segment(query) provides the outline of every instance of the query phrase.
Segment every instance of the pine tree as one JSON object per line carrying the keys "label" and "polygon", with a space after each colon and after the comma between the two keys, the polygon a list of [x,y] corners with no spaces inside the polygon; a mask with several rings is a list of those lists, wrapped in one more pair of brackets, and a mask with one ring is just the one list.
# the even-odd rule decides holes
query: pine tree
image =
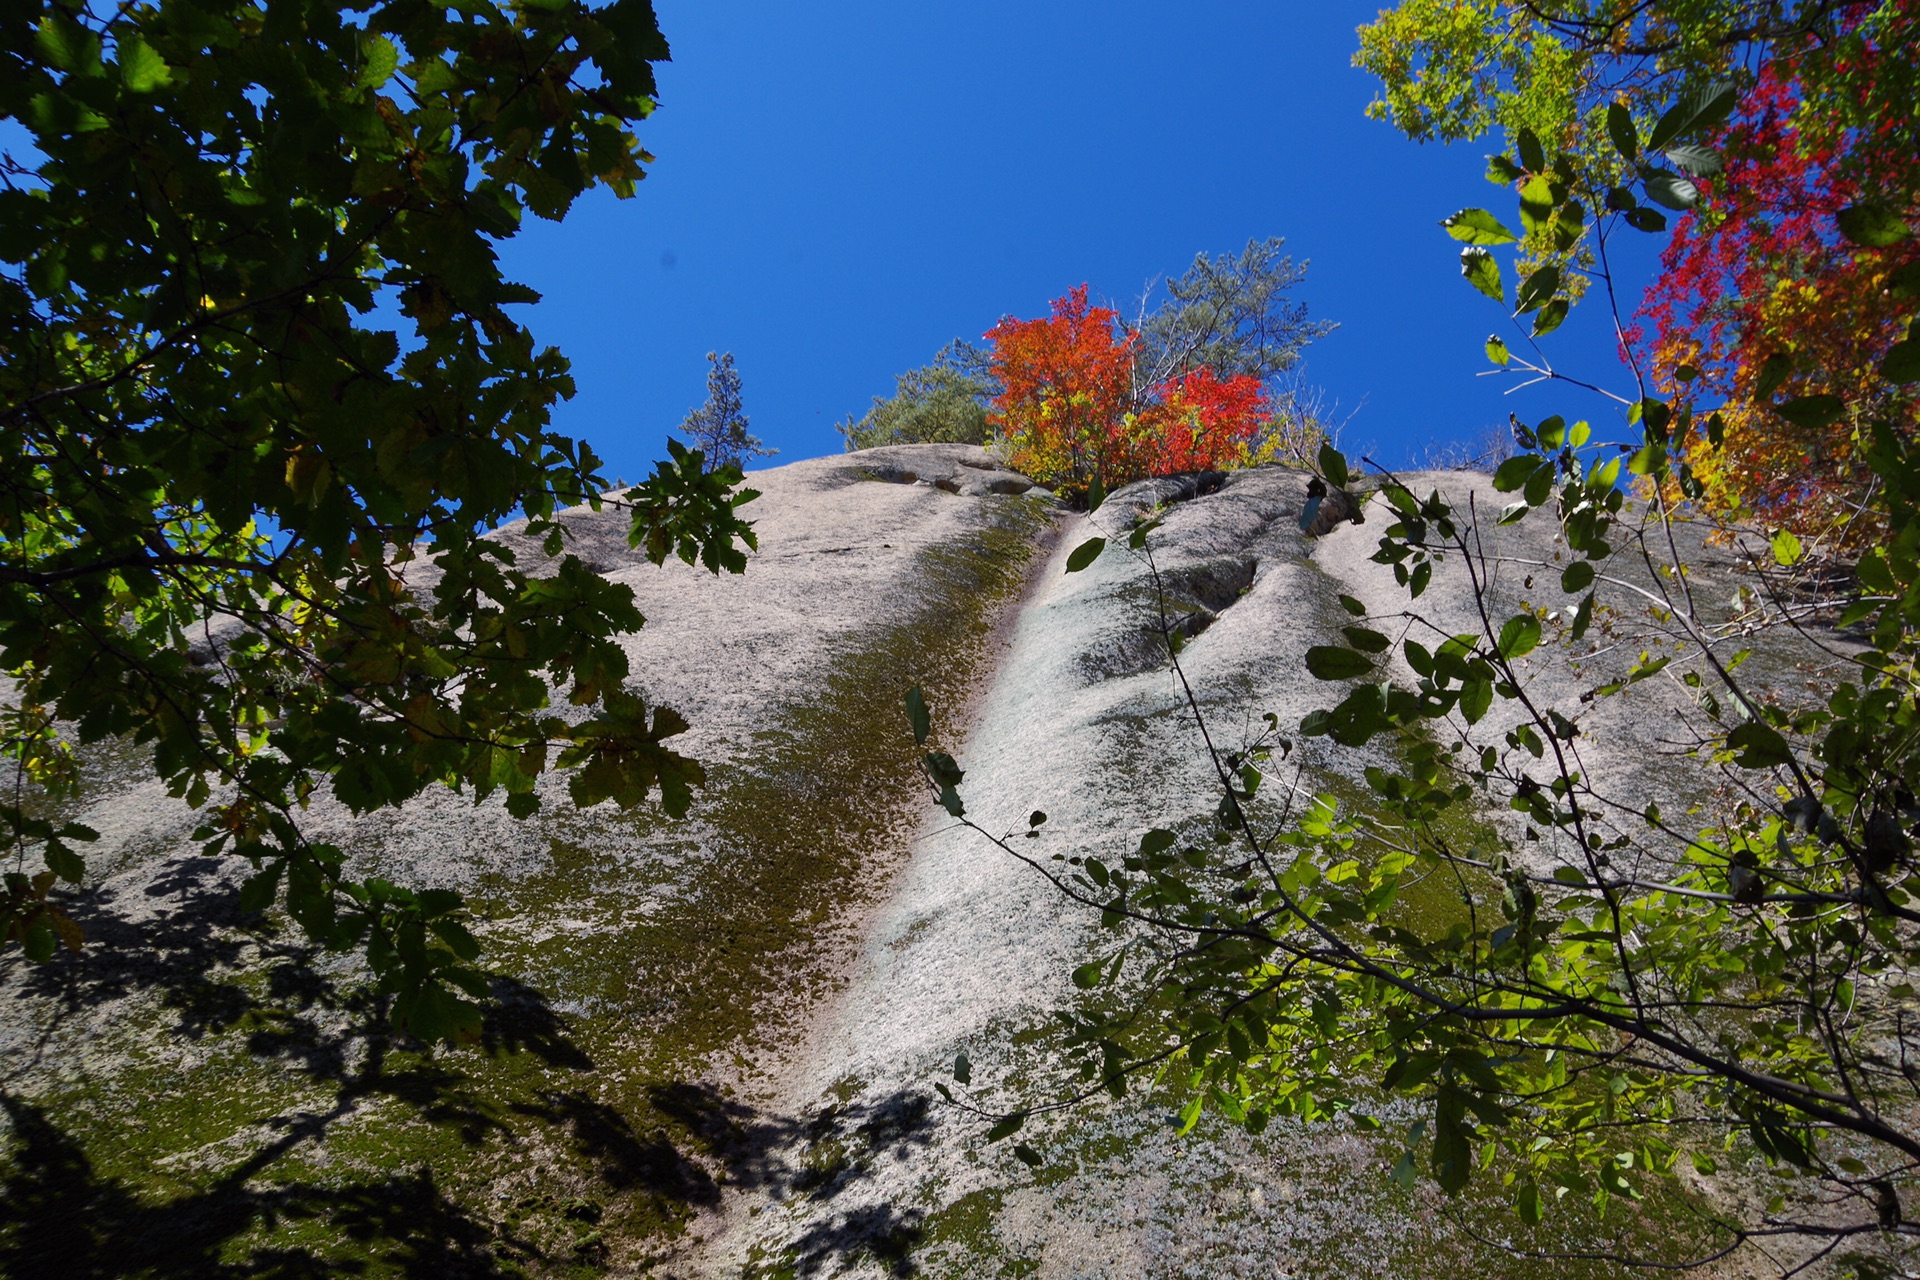
{"label": "pine tree", "polygon": [[704,405],[690,412],[677,431],[704,455],[708,471],[728,466],[742,466],[750,458],[774,455],[778,452],[747,431],[749,418],[742,411],[741,381],[731,352],[719,353],[709,352],[706,357],[712,366],[707,376],[708,396]]}

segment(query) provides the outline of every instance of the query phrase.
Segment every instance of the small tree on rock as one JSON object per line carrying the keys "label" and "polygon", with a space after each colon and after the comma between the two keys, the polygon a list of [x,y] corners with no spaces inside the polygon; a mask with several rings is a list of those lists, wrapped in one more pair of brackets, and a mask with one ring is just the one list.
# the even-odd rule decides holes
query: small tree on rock
{"label": "small tree on rock", "polygon": [[742,467],[749,458],[775,455],[778,449],[766,447],[760,439],[747,431],[749,420],[742,409],[741,381],[731,352],[719,353],[709,352],[706,357],[712,366],[707,376],[708,396],[704,405],[690,412],[677,429],[704,455],[709,471],[730,465]]}

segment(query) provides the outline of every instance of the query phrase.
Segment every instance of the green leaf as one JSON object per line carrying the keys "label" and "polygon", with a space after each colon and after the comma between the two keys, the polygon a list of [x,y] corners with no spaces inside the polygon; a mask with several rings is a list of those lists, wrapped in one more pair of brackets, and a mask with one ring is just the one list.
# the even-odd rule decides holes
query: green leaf
{"label": "green leaf", "polygon": [[1629,225],[1637,230],[1648,233],[1657,233],[1666,230],[1668,224],[1665,215],[1656,210],[1643,206],[1628,209],[1624,216]]}
{"label": "green leaf", "polygon": [[1488,358],[1493,364],[1504,368],[1509,364],[1510,358],[1509,350],[1502,339],[1496,335],[1488,337],[1485,344],[1485,351]]}
{"label": "green leaf", "polygon": [[1543,1213],[1538,1185],[1530,1178],[1521,1182],[1516,1197],[1516,1211],[1521,1220],[1531,1225],[1538,1224],[1542,1219]]}
{"label": "green leaf", "polygon": [[1372,663],[1363,655],[1345,647],[1320,645],[1311,647],[1306,651],[1305,664],[1312,675],[1321,680],[1340,680],[1356,678],[1372,671]]}
{"label": "green leaf", "polygon": [[1738,89],[1733,83],[1721,81],[1705,84],[1677,102],[1658,120],[1646,141],[1647,150],[1663,150],[1670,143],[1711,130],[1729,117],[1738,101]]}
{"label": "green leaf", "polygon": [[1845,403],[1837,396],[1829,394],[1817,394],[1792,399],[1772,406],[1774,412],[1791,423],[1809,429],[1823,426],[1840,417],[1845,412]]}
{"label": "green leaf", "polygon": [[1879,203],[1860,203],[1843,208],[1835,217],[1836,226],[1844,237],[1855,244],[1876,248],[1892,247],[1911,236],[1911,229],[1893,208]]}
{"label": "green leaf", "polygon": [[930,713],[922,691],[918,686],[914,686],[905,694],[905,704],[911,730],[917,745],[924,745],[930,734]]}
{"label": "green leaf", "polygon": [[1542,506],[1551,495],[1553,483],[1556,477],[1556,468],[1551,464],[1545,464],[1536,468],[1528,478],[1523,488],[1523,496],[1529,506],[1536,507]]}
{"label": "green leaf", "polygon": [[1386,635],[1366,628],[1350,626],[1342,629],[1343,636],[1354,649],[1367,653],[1376,654],[1386,651],[1392,643]]}
{"label": "green leaf", "polygon": [[1106,546],[1106,539],[1102,537],[1094,537],[1080,544],[1069,555],[1065,569],[1069,573],[1080,572],[1092,564]]}
{"label": "green leaf", "polygon": [[1793,758],[1790,748],[1780,733],[1758,721],[1748,721],[1729,733],[1726,740],[1728,747],[1738,752],[1734,762],[1743,768],[1752,769],[1770,768],[1790,764]]}
{"label": "green leaf", "polygon": [[1099,985],[1106,966],[1105,960],[1097,960],[1078,966],[1072,971],[1071,978],[1074,986],[1083,990],[1091,989]]}
{"label": "green leaf", "polygon": [[1530,129],[1521,128],[1515,137],[1516,147],[1521,163],[1529,173],[1538,173],[1546,168],[1546,159],[1544,151],[1536,135]]}
{"label": "green leaf", "polygon": [[385,85],[397,68],[399,56],[398,50],[394,43],[384,35],[375,34],[363,40],[361,48],[362,65],[357,81],[358,88],[377,90]]}
{"label": "green leaf", "polygon": [[1468,680],[1462,687],[1458,704],[1463,716],[1469,724],[1476,724],[1486,715],[1492,704],[1493,692],[1492,681],[1483,679]]}
{"label": "green leaf", "polygon": [[1343,488],[1349,483],[1349,472],[1345,456],[1328,441],[1321,444],[1317,457],[1321,473],[1329,484],[1337,488]]}
{"label": "green leaf", "polygon": [[1504,287],[1499,266],[1491,253],[1484,248],[1468,247],[1461,252],[1461,273],[1469,284],[1493,300],[1504,303]]}
{"label": "green leaf", "polygon": [[1525,170],[1506,155],[1487,155],[1486,180],[1497,186],[1506,186],[1517,182],[1525,176]]}
{"label": "green leaf", "polygon": [[1692,180],[1679,174],[1663,170],[1650,170],[1643,175],[1643,187],[1650,200],[1669,209],[1683,212],[1694,208],[1700,201],[1700,190]]}
{"label": "green leaf", "polygon": [[1689,144],[1668,148],[1664,153],[1667,160],[1682,172],[1696,178],[1712,176],[1722,171],[1723,165],[1720,155],[1709,148]]}
{"label": "green leaf", "polygon": [[1493,484],[1497,491],[1510,492],[1521,488],[1543,463],[1537,454],[1519,454],[1502,461],[1494,472]]}
{"label": "green leaf", "polygon": [[960,1085],[970,1085],[972,1078],[971,1063],[968,1054],[963,1050],[957,1054],[953,1067],[953,1077]]}
{"label": "green leaf", "polygon": [[1584,560],[1577,560],[1568,565],[1561,575],[1562,590],[1568,594],[1575,594],[1585,591],[1594,580],[1595,572],[1591,562]]}
{"label": "green leaf", "polygon": [[1776,562],[1782,566],[1790,566],[1798,562],[1804,552],[1800,539],[1789,530],[1781,529],[1771,538],[1771,546]]}
{"label": "green leaf", "polygon": [[1591,592],[1583,598],[1577,610],[1569,635],[1572,640],[1577,642],[1584,637],[1591,623],[1596,596]]}
{"label": "green leaf", "polygon": [[117,54],[122,81],[129,91],[138,94],[148,94],[173,82],[171,69],[162,57],[135,31],[119,39]]}
{"label": "green leaf", "polygon": [[1519,614],[1511,618],[1503,625],[1497,641],[1497,648],[1502,657],[1511,658],[1523,656],[1537,647],[1540,641],[1542,632],[1539,620],[1531,614]]}
{"label": "green leaf", "polygon": [[1879,367],[1880,375],[1889,382],[1896,384],[1910,384],[1920,380],[1920,341],[1910,338],[1894,344],[1889,350]]}
{"label": "green leaf", "polygon": [[1024,1164],[1031,1168],[1038,1168],[1042,1163],[1042,1157],[1032,1148],[1024,1144],[1016,1144],[1012,1149],[1012,1154]]}
{"label": "green leaf", "polygon": [[1792,371],[1792,358],[1784,353],[1773,353],[1762,362],[1752,393],[1755,401],[1763,402],[1771,398]]}
{"label": "green leaf", "polygon": [[1616,101],[1608,104],[1606,116],[1607,131],[1616,151],[1630,164],[1636,160],[1638,153],[1638,136],[1631,112],[1624,104]]}
{"label": "green leaf", "polygon": [[1023,1111],[1006,1117],[989,1129],[985,1138],[989,1143],[1000,1141],[1018,1131],[1024,1123],[1026,1115]]}
{"label": "green leaf", "polygon": [[1550,263],[1537,269],[1529,275],[1518,291],[1515,307],[1516,313],[1525,313],[1542,305],[1558,290],[1561,280],[1560,272],[1557,267]]}
{"label": "green leaf", "polygon": [[1535,317],[1532,328],[1533,337],[1541,337],[1557,329],[1569,314],[1570,306],[1569,300],[1564,298],[1554,298],[1543,307]]}
{"label": "green leaf", "polygon": [[1364,603],[1349,595],[1342,594],[1337,597],[1341,607],[1353,617],[1365,617],[1368,611]]}
{"label": "green leaf", "polygon": [[1516,243],[1518,236],[1499,222],[1491,212],[1478,208],[1468,208],[1456,212],[1441,223],[1451,237],[1470,245],[1495,246]]}
{"label": "green leaf", "polygon": [[275,862],[242,882],[239,895],[239,909],[244,914],[251,915],[265,910],[272,905],[285,864],[281,862]]}

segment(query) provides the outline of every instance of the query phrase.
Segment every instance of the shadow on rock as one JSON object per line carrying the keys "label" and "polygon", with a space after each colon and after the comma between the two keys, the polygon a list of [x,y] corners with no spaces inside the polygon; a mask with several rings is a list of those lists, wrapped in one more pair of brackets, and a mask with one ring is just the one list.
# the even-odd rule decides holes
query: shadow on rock
{"label": "shadow on rock", "polygon": [[[0,1180],[0,1273],[18,1280],[81,1280],[139,1274],[164,1280],[315,1277],[376,1271],[410,1277],[491,1277],[515,1273],[501,1266],[538,1257],[525,1243],[501,1235],[445,1198],[428,1171],[348,1183],[256,1185],[253,1178],[302,1136],[292,1131],[203,1191],[164,1200],[145,1200],[117,1180],[98,1177],[78,1143],[31,1105],[0,1094],[14,1131],[12,1158]],[[246,1237],[260,1227],[312,1234],[317,1226],[317,1248],[247,1248]],[[350,1259],[337,1256],[336,1243],[355,1253]]]}

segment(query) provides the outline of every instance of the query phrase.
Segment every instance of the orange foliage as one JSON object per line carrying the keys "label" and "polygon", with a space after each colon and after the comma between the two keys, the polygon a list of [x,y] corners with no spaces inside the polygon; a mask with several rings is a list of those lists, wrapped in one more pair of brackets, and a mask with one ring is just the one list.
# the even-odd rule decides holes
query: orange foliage
{"label": "orange foliage", "polygon": [[1221,379],[1204,367],[1141,391],[1133,383],[1139,335],[1119,324],[1115,310],[1089,305],[1086,284],[1053,301],[1051,317],[1033,320],[1004,319],[984,336],[993,344],[993,370],[1002,387],[989,422],[1002,439],[1009,464],[1046,485],[1078,495],[1096,484],[1111,488],[1145,477],[1249,465],[1266,459],[1256,443],[1273,416],[1259,379],[1243,375]]}

